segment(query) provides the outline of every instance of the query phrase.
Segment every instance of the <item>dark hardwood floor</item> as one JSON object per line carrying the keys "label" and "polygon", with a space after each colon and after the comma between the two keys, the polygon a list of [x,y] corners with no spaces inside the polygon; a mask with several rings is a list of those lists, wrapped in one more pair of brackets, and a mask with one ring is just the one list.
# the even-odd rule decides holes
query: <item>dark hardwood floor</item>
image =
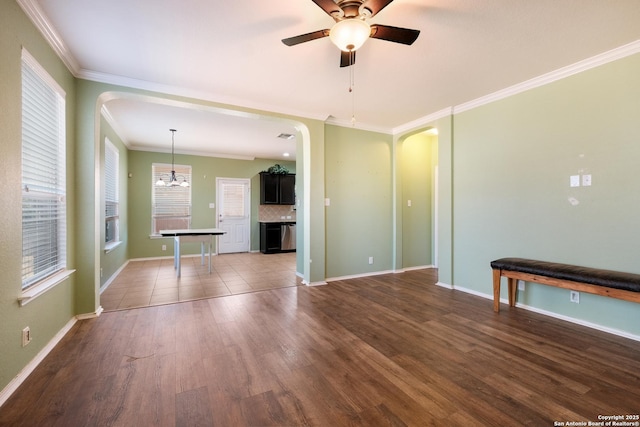
{"label": "dark hardwood floor", "polygon": [[341,281],[318,287],[293,287],[165,305],[103,313],[98,319],[79,321],[0,410],[1,426],[496,426],[553,426],[555,422],[597,422],[599,415],[634,415],[640,412],[640,343],[505,305],[500,315],[493,312],[491,300],[434,286],[436,271],[420,270],[396,274]]}

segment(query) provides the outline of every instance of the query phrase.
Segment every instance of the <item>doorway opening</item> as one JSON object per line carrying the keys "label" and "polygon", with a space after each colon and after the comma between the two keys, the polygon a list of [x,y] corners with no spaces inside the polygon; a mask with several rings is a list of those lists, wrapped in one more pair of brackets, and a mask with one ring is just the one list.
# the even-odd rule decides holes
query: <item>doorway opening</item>
{"label": "doorway opening", "polygon": [[401,192],[402,196],[400,213],[402,220],[402,257],[401,266],[403,270],[436,267],[438,262],[437,232],[438,228],[438,134],[436,128],[430,128],[408,136],[402,141],[401,158]]}

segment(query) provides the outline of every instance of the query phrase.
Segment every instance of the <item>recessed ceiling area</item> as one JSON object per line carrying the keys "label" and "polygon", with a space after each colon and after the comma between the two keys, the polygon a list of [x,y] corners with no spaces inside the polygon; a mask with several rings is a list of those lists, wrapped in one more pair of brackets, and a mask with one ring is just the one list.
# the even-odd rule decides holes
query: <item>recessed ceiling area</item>
{"label": "recessed ceiling area", "polygon": [[[135,150],[165,152],[171,152],[171,137],[170,128],[176,129],[175,140],[175,153],[251,160],[255,158],[296,160],[296,130],[293,124],[283,120],[267,118],[231,110],[225,111],[204,106],[161,99],[151,100],[147,97],[139,99],[135,97],[127,97],[107,101],[104,105],[114,129],[122,137],[126,137],[125,144],[131,149]],[[294,135],[292,139],[283,139],[278,136],[283,133]]]}

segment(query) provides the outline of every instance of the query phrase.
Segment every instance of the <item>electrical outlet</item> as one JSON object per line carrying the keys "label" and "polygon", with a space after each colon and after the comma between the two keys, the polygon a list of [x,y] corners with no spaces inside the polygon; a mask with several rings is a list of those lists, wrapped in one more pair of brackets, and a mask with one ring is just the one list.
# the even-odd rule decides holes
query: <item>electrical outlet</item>
{"label": "electrical outlet", "polygon": [[369,265],[374,264],[374,258],[372,255],[370,258],[369,256],[368,263],[371,264]]}
{"label": "electrical outlet", "polygon": [[162,245],[162,251],[166,251],[166,245]]}
{"label": "electrical outlet", "polygon": [[518,290],[521,291],[525,291],[525,282],[522,280],[518,280]]}
{"label": "electrical outlet", "polygon": [[30,331],[30,329],[27,325],[22,331],[22,347],[24,347],[30,343],[32,339]]}
{"label": "electrical outlet", "polygon": [[575,291],[570,291],[570,302],[574,303],[579,304],[579,292]]}

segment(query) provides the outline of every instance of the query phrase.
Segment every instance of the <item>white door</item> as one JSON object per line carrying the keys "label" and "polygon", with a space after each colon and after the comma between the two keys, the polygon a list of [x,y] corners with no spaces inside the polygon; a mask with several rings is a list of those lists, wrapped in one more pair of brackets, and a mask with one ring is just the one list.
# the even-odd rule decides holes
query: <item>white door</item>
{"label": "white door", "polygon": [[250,249],[250,179],[217,178],[217,202],[218,210],[217,227],[225,231],[227,233],[218,237],[218,253],[227,253],[248,252]]}

